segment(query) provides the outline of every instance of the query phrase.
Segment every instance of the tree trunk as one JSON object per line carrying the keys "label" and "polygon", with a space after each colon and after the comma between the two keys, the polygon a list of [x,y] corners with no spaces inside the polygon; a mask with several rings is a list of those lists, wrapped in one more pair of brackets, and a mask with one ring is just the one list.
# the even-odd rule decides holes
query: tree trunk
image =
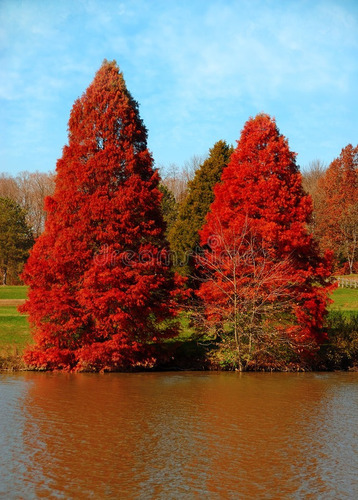
{"label": "tree trunk", "polygon": [[5,266],[3,269],[3,283],[1,284],[6,285],[7,279],[7,269]]}

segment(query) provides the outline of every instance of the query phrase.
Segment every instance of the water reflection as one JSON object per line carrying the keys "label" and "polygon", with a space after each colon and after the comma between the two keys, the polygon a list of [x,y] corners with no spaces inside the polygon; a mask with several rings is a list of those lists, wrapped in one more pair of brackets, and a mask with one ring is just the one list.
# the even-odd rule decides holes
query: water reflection
{"label": "water reflection", "polygon": [[203,373],[75,375],[34,373],[0,378],[0,389],[6,392],[6,412],[0,412],[0,425],[7,421],[6,453],[1,466],[6,473],[2,494],[7,498],[140,498],[146,499],[219,498],[355,498],[358,494],[357,472],[358,468],[358,374],[261,374]]}

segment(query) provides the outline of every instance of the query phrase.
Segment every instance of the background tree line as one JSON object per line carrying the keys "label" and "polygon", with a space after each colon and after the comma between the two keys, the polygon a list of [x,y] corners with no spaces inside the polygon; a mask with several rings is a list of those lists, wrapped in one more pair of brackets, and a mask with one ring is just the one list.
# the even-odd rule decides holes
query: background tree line
{"label": "background tree line", "polygon": [[[314,160],[301,171],[303,188],[312,197],[313,211],[308,225],[310,231],[318,242],[322,251],[331,250],[334,255],[334,269],[337,273],[350,274],[358,271],[357,259],[358,247],[358,144],[355,148],[349,144],[343,148],[340,154],[328,167],[319,160]],[[223,167],[228,163],[233,148],[224,141],[218,141],[199,165],[196,158],[182,170],[174,165],[166,172],[162,172],[163,212],[168,226],[167,235],[177,260],[176,265],[177,270],[186,276],[193,273],[193,268],[190,264],[190,256],[198,245],[199,238],[198,233],[203,224],[213,198],[213,187],[219,182]]]}
{"label": "background tree line", "polygon": [[[311,232],[319,243],[322,250],[332,249],[335,259],[335,271],[345,274],[357,272],[358,230],[358,146],[347,145],[328,167],[319,160],[314,160],[302,170],[302,181],[305,191],[311,195],[313,204],[313,213],[309,226]],[[213,187],[220,179],[222,169],[229,159],[234,148],[221,140],[215,144],[206,157],[195,155],[181,167],[175,164],[160,168],[163,215],[167,225],[167,234],[175,259],[175,267],[182,275],[194,274],[192,256],[199,241],[198,232],[203,224],[213,198]],[[2,281],[11,284],[20,284],[19,274],[34,240],[43,232],[46,215],[44,208],[44,198],[53,194],[55,183],[55,173],[30,172],[24,171],[16,176],[0,173],[0,198],[8,199],[15,203],[18,216],[24,218],[28,239],[24,238],[22,232],[23,222],[14,223],[14,215],[11,215],[10,205],[2,205],[0,260],[3,274]],[[4,242],[11,237],[13,244]],[[21,233],[16,241],[16,232]]]}
{"label": "background tree line", "polygon": [[19,275],[28,256],[28,252],[36,238],[43,232],[46,215],[44,204],[45,197],[53,193],[55,174],[51,173],[29,172],[25,171],[14,177],[1,172],[0,177],[0,266],[2,274],[2,284],[20,284]]}
{"label": "background tree line", "polygon": [[335,271],[344,274],[351,274],[358,271],[357,255],[358,247],[358,145],[354,147],[350,143],[341,150],[340,155],[332,161],[327,169],[319,160],[312,162],[303,174],[303,186],[313,199],[313,215],[310,225],[310,229],[319,243],[322,250],[331,250],[334,254]]}

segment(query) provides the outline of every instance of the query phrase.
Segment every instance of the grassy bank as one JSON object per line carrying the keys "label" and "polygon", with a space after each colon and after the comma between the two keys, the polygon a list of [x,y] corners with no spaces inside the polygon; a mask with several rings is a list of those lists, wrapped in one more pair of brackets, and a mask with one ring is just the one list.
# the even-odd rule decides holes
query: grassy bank
{"label": "grassy bank", "polygon": [[27,287],[25,286],[0,286],[0,300],[5,300],[18,299],[16,300],[26,299],[27,293]]}
{"label": "grassy bank", "polygon": [[16,307],[26,298],[27,288],[23,286],[0,286],[0,368],[5,369],[20,369],[24,367],[22,360],[22,354],[26,346],[31,342],[31,337],[27,317],[19,314]]}
{"label": "grassy bank", "polygon": [[334,302],[330,305],[329,309],[333,311],[340,311],[344,313],[350,313],[354,312],[358,313],[358,289],[350,288],[337,288],[332,295],[331,299],[332,298]]}
{"label": "grassy bank", "polygon": [[[26,346],[31,343],[31,337],[27,317],[20,314],[17,310],[17,306],[26,298],[27,290],[26,286],[0,286],[0,369],[19,369],[23,367],[22,360],[22,354]],[[346,342],[351,342],[347,332],[349,328],[350,318],[354,318],[358,313],[358,289],[344,288],[337,288],[332,295],[333,302],[330,306],[330,311],[331,323],[330,334],[333,339],[337,335],[338,331],[345,331],[345,343],[340,341],[339,350],[347,349]],[[177,344],[177,349],[183,361],[186,356],[195,356],[196,342],[193,338],[186,317],[184,317],[182,322],[183,326],[183,332],[179,339],[173,339],[172,342]],[[329,355],[333,358],[333,353]]]}

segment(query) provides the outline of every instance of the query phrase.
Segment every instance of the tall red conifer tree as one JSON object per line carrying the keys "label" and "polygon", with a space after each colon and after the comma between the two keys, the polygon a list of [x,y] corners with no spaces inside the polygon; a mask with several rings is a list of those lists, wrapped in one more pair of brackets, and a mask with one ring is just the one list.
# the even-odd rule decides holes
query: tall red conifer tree
{"label": "tall red conifer tree", "polygon": [[27,264],[23,277],[29,288],[29,298],[24,308],[34,329],[35,347],[26,352],[25,359],[30,366],[51,369],[115,369],[136,364],[143,354],[143,346],[154,337],[160,338],[176,334],[176,325],[168,321],[174,317],[175,296],[177,292],[175,280],[168,263],[163,221],[160,207],[161,195],[158,189],[158,174],[153,168],[153,160],[147,148],[147,131],[139,116],[138,107],[126,87],[122,74],[115,62],[104,61],[88,90],[74,103],[69,122],[69,143],[64,147],[62,158],[58,160],[55,194],[46,200],[47,218],[45,231],[37,240]]}
{"label": "tall red conifer tree", "polygon": [[198,293],[205,300],[207,316],[215,322],[230,320],[226,328],[234,330],[237,348],[242,347],[247,360],[254,348],[255,331],[267,332],[269,328],[274,328],[283,342],[289,341],[298,346],[317,343],[323,339],[322,327],[328,299],[330,268],[329,257],[321,258],[316,244],[306,228],[312,213],[312,199],[303,191],[300,173],[295,161],[295,153],[290,151],[287,140],[279,132],[274,119],[263,113],[246,122],[236,148],[227,167],[223,171],[221,182],[215,189],[215,197],[201,234],[201,244],[206,247],[205,256],[198,261],[208,274]]}

